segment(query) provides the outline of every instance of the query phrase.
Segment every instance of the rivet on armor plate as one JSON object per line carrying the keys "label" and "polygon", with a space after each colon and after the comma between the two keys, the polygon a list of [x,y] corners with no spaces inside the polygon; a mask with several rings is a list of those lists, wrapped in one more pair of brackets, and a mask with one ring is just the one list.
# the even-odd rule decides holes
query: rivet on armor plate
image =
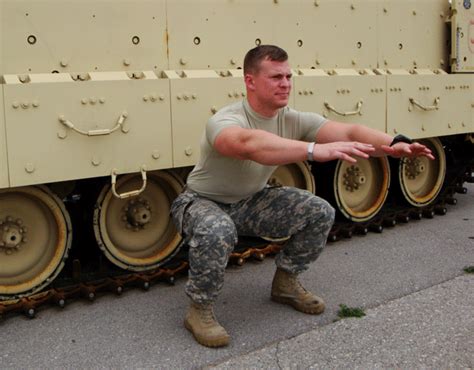
{"label": "rivet on armor plate", "polygon": [[195,100],[197,99],[197,95],[196,94],[192,94],[191,97],[194,101]]}
{"label": "rivet on armor plate", "polygon": [[351,9],[354,10],[355,10],[355,5],[353,4],[351,4]]}
{"label": "rivet on armor plate", "polygon": [[21,105],[22,108],[25,109],[29,108],[30,105],[29,102],[22,102]]}
{"label": "rivet on armor plate", "polygon": [[211,109],[210,109],[213,114],[215,114],[217,112],[217,108],[215,107],[211,107]]}
{"label": "rivet on armor plate", "polygon": [[125,60],[124,58],[123,63],[125,66],[129,66],[131,64],[130,60],[126,59]]}
{"label": "rivet on armor plate", "polygon": [[160,95],[159,98],[160,101],[164,101],[165,97],[162,95]]}
{"label": "rivet on armor plate", "polygon": [[150,97],[150,100],[153,102],[155,102],[157,99],[158,98],[156,94],[152,94]]}
{"label": "rivet on armor plate", "polygon": [[415,16],[417,15],[417,12],[415,10],[411,13]]}
{"label": "rivet on armor plate", "polygon": [[89,100],[91,104],[94,104],[92,105],[96,104],[97,100],[95,97],[91,97]]}
{"label": "rivet on armor plate", "polygon": [[143,99],[143,101],[147,102],[149,98],[148,95],[144,95],[142,99]]}
{"label": "rivet on armor plate", "polygon": [[231,65],[236,65],[236,61],[233,59],[231,59],[230,62]]}
{"label": "rivet on armor plate", "polygon": [[101,97],[99,100],[100,103],[103,104],[105,103],[105,98]]}
{"label": "rivet on armor plate", "polygon": [[449,122],[448,124],[448,128],[450,128],[451,130],[452,126]]}
{"label": "rivet on armor plate", "polygon": [[39,105],[39,102],[36,100],[32,102],[32,106],[35,108],[39,107],[40,103]]}
{"label": "rivet on armor plate", "polygon": [[67,134],[65,130],[62,130],[57,133],[57,137],[60,139],[65,139],[67,136]]}
{"label": "rivet on armor plate", "polygon": [[187,64],[187,60],[186,60],[183,58],[180,59],[180,64],[182,65],[186,65]]}
{"label": "rivet on armor plate", "polygon": [[185,147],[185,152],[186,156],[191,156],[193,153],[193,151],[191,147],[187,147],[186,149]]}
{"label": "rivet on armor plate", "polygon": [[35,167],[34,164],[31,163],[27,163],[25,167],[26,172],[29,173],[33,173],[35,171]]}
{"label": "rivet on armor plate", "polygon": [[154,150],[152,153],[152,158],[154,159],[158,159],[160,158],[160,154],[158,150]]}
{"label": "rivet on armor plate", "polygon": [[101,164],[101,160],[97,157],[93,157],[91,162],[93,162],[91,163],[95,166],[99,166]]}
{"label": "rivet on armor plate", "polygon": [[319,0],[315,0],[314,3],[314,4],[317,8],[320,4]]}
{"label": "rivet on armor plate", "polygon": [[64,59],[60,61],[61,68],[62,67],[67,67],[68,65],[68,61]]}
{"label": "rivet on armor plate", "polygon": [[20,103],[15,101],[15,102],[12,103],[12,107],[15,109],[19,108],[20,104]]}
{"label": "rivet on armor plate", "polygon": [[88,101],[86,98],[83,98],[81,101],[82,104],[85,105],[89,102]]}

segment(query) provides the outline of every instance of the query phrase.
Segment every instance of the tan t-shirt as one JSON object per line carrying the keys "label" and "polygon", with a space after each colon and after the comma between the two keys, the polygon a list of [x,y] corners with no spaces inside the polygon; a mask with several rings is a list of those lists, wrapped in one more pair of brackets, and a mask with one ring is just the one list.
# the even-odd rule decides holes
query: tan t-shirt
{"label": "tan t-shirt", "polygon": [[327,120],[318,114],[307,112],[299,112],[288,107],[280,109],[278,115],[272,118],[266,118],[253,111],[246,100],[224,107],[208,120],[205,132],[201,140],[201,155],[199,161],[189,176],[187,182],[188,188],[203,196],[222,203],[234,203],[252,195],[264,188],[271,175],[277,166],[263,165],[251,160],[241,160],[223,156],[213,148],[215,138],[224,127],[237,126],[248,129],[258,129],[267,131],[286,138],[311,142],[315,141],[316,133]]}

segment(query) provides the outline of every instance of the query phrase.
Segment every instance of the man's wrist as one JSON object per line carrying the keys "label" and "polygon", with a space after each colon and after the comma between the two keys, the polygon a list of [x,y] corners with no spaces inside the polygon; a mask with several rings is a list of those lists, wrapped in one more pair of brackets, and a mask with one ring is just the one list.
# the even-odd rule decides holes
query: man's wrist
{"label": "man's wrist", "polygon": [[309,142],[307,148],[307,160],[310,161],[314,161],[314,153],[313,155],[314,150],[315,142]]}

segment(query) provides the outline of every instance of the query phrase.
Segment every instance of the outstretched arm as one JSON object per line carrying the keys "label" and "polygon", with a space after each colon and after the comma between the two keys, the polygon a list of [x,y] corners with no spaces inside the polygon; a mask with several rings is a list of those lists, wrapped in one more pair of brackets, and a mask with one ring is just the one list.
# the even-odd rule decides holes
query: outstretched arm
{"label": "outstretched arm", "polygon": [[401,142],[390,147],[393,137],[383,132],[361,125],[344,123],[333,121],[329,121],[317,132],[316,141],[319,143],[329,143],[335,141],[353,141],[372,144],[375,150],[371,155],[376,156],[389,155],[398,158],[404,156],[412,157],[419,156],[425,156],[431,159],[434,159],[430,149],[419,143],[414,143],[410,144]]}
{"label": "outstretched arm", "polygon": [[[265,165],[279,165],[306,160],[308,157],[307,151],[309,142],[287,139],[262,130],[246,129],[238,127],[229,127],[222,130],[217,136],[214,142],[214,148],[223,155],[242,160],[252,160]],[[316,144],[313,151],[313,160],[320,161],[327,161],[335,159],[342,159],[351,162],[356,162],[354,156],[366,158],[375,151],[372,145],[359,142],[353,142],[341,141]]]}

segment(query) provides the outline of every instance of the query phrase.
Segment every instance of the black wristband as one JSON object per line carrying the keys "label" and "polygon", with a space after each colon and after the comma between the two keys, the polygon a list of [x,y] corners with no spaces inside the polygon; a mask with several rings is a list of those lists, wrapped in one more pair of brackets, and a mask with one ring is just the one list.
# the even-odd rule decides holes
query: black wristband
{"label": "black wristband", "polygon": [[413,142],[413,140],[404,135],[400,134],[399,134],[395,136],[389,146],[391,147],[392,146],[396,144],[396,143],[403,142],[408,144],[412,144]]}

